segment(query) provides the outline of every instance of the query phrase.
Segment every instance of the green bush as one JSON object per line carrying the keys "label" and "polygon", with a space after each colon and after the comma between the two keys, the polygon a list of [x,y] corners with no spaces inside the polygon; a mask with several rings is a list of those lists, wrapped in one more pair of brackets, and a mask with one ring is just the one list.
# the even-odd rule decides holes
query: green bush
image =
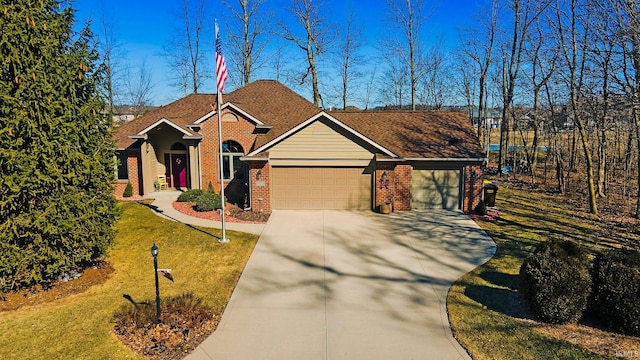
{"label": "green bush", "polygon": [[203,194],[204,192],[200,189],[190,189],[185,191],[180,194],[177,200],[179,202],[195,202],[197,198]]}
{"label": "green bush", "polygon": [[206,192],[201,195],[196,199],[196,203],[195,210],[198,211],[211,211],[222,208],[222,203],[220,194],[210,193],[212,192]]}
{"label": "green bush", "polygon": [[519,292],[527,304],[542,320],[553,323],[566,323],[575,322],[581,318],[588,304],[591,287],[590,263],[587,255],[583,248],[573,242],[564,240],[551,240],[542,243],[537,247],[533,254],[524,261],[520,269],[519,278]]}
{"label": "green bush", "polygon": [[480,201],[476,207],[475,209],[475,213],[478,215],[487,215],[487,209],[486,205],[484,201]]}
{"label": "green bush", "polygon": [[593,289],[593,308],[600,320],[613,329],[622,333],[636,336],[640,335],[640,252],[631,250],[617,249],[598,254],[594,262],[593,277],[594,282]]}
{"label": "green bush", "polygon": [[127,184],[125,188],[123,193],[123,197],[128,198],[126,197],[131,197],[133,194],[133,188],[131,183],[129,182],[127,182]]}

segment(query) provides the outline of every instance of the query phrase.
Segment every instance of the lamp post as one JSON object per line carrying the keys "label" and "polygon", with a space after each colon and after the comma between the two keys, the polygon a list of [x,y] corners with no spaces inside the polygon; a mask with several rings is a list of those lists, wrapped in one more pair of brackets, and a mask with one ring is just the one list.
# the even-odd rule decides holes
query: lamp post
{"label": "lamp post", "polygon": [[156,301],[156,308],[157,322],[160,322],[160,313],[161,315],[160,304],[159,284],[158,275],[158,263],[157,259],[158,255],[158,248],[155,243],[154,243],[151,248],[151,252],[154,260],[155,279]]}

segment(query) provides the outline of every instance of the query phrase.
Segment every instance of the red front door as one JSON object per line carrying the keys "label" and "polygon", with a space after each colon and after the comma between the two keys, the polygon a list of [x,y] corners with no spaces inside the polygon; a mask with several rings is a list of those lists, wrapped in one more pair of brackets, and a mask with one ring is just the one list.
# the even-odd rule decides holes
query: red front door
{"label": "red front door", "polygon": [[186,188],[188,187],[187,176],[188,169],[187,162],[187,154],[165,154],[165,162],[167,173],[166,172],[168,184],[173,187],[177,189]]}
{"label": "red front door", "polygon": [[177,189],[184,188],[188,188],[187,179],[187,154],[171,154],[172,169],[172,173],[173,187]]}

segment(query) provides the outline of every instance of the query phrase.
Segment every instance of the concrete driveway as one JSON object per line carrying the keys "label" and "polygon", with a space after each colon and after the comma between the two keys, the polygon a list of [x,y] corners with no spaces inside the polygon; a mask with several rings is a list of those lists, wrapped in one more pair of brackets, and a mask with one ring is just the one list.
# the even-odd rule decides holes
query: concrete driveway
{"label": "concrete driveway", "polygon": [[402,212],[385,215],[368,212],[326,211],[275,211],[262,234],[234,292],[217,330],[196,349],[187,359],[435,359],[469,359],[468,355],[451,335],[446,309],[446,298],[449,287],[457,278],[490,258],[495,253],[495,244],[474,222],[461,213],[444,211]]}

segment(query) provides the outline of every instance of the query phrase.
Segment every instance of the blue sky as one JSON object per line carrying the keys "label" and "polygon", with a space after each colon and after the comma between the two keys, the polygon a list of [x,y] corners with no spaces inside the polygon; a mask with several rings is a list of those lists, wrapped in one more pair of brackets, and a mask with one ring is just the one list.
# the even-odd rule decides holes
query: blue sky
{"label": "blue sky", "polygon": [[[153,89],[152,102],[158,106],[183,97],[182,91],[171,85],[171,72],[167,63],[161,54],[165,44],[171,40],[174,28],[180,24],[177,16],[182,0],[74,0],[73,6],[77,11],[77,22],[81,24],[87,19],[91,19],[94,32],[100,34],[99,23],[104,13],[114,27],[114,33],[122,45],[124,61],[134,74],[144,58],[152,74]],[[470,26],[472,20],[478,12],[481,0],[441,0],[427,1],[427,7],[431,14],[423,32],[423,40],[427,45],[441,42],[449,49],[454,49],[458,41],[458,28]],[[362,24],[368,43],[373,44],[384,30],[385,8],[385,0],[353,0],[335,1],[325,0],[326,10],[336,22],[344,21],[346,11],[354,8],[358,21]],[[224,45],[225,38],[224,15],[221,3],[217,0],[207,0],[211,18],[216,18],[221,25],[221,34]],[[287,0],[267,0],[266,4],[273,12],[275,18],[286,18]],[[255,74],[254,79],[275,77],[272,67],[267,64]],[[215,80],[206,80],[200,92],[215,92]],[[213,61],[213,46],[204,48],[210,61]],[[305,88],[295,89],[308,99],[311,92]],[[332,86],[330,78],[325,77],[324,87]],[[364,50],[370,52],[376,51],[373,46],[369,46]],[[233,90],[234,86],[228,82],[227,91]],[[288,51],[297,51],[290,47]]]}

